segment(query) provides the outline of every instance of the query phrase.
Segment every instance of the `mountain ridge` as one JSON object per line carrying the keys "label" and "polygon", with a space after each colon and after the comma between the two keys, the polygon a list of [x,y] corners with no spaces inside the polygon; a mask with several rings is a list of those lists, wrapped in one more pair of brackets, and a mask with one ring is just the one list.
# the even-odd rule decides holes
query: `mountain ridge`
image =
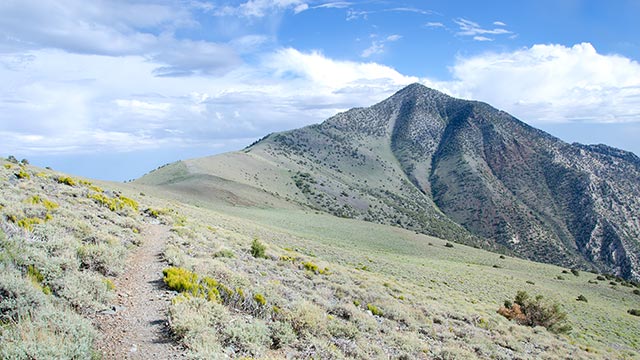
{"label": "mountain ridge", "polygon": [[[640,227],[637,216],[640,211],[640,159],[632,153],[602,145],[574,145],[558,139],[482,102],[458,99],[419,84],[411,84],[380,103],[366,108],[355,108],[335,115],[320,124],[269,135],[248,147],[231,162],[225,159],[228,155],[189,160],[194,173],[202,172],[247,185],[278,198],[341,216],[388,224],[496,251],[511,252],[525,258],[566,266],[614,273],[629,279],[639,279]],[[139,181],[153,183],[153,176],[146,176]]]}

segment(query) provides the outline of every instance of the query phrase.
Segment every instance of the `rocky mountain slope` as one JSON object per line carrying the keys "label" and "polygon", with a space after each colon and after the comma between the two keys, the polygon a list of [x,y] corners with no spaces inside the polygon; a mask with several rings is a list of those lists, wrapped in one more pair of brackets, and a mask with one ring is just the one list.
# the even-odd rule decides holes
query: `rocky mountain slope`
{"label": "rocky mountain slope", "polygon": [[368,108],[356,108],[337,115],[320,124],[286,132],[271,134],[241,152],[181,162],[160,169],[140,179],[140,183],[162,185],[201,196],[220,196],[222,190],[232,187],[244,189],[245,201],[271,206],[285,202],[313,208],[341,216],[388,224],[476,246],[504,252],[512,252],[522,257],[539,261],[612,273],[631,279],[640,279],[640,197],[640,159],[631,153],[601,145],[568,144],[484,103],[453,98],[415,83],[403,89],[388,99]]}

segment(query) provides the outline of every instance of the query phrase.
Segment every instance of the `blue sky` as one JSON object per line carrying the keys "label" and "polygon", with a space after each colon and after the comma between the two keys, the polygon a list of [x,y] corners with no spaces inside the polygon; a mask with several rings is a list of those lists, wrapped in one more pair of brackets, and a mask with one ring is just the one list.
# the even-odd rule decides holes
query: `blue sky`
{"label": "blue sky", "polygon": [[329,116],[352,107],[373,105],[409,83],[419,82],[458,97],[485,101],[568,142],[604,143],[640,154],[640,25],[635,19],[640,12],[640,1],[545,0],[527,1],[375,1],[276,0],[208,1],[187,0],[91,1],[5,0],[0,3],[0,119],[0,155],[31,159],[32,163],[83,176],[113,180],[133,179],[167,162],[240,149],[263,135],[323,121]]}

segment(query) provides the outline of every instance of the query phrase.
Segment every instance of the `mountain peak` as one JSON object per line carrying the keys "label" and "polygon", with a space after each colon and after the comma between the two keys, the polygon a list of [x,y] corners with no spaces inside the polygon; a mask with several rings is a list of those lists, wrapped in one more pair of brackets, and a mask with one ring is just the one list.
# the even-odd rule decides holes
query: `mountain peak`
{"label": "mountain peak", "polygon": [[420,83],[413,83],[408,85],[395,93],[391,98],[405,98],[409,97],[416,98],[428,98],[432,99],[439,98],[449,98],[451,97],[435,89],[426,86]]}
{"label": "mountain peak", "polygon": [[257,153],[300,173],[323,174],[306,187],[303,178],[293,179],[301,201],[316,209],[324,209],[334,214],[401,226],[408,229],[491,249],[506,248],[523,257],[564,266],[594,269],[632,279],[640,279],[640,265],[638,261],[640,224],[628,221],[640,210],[640,172],[639,159],[631,154],[605,146],[570,145],[528,125],[486,103],[455,98],[415,82],[403,88],[387,99],[370,107],[353,109],[333,116],[321,124],[270,136],[255,147]]}

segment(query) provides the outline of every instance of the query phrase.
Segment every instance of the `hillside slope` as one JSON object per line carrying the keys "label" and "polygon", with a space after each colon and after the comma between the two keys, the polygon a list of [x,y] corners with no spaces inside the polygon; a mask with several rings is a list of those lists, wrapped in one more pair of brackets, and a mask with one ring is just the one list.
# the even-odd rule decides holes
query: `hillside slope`
{"label": "hillside slope", "polygon": [[[496,251],[511,252],[528,259],[616,274],[629,279],[640,279],[640,218],[640,159],[633,154],[601,145],[591,146],[568,144],[483,103],[456,99],[415,83],[373,107],[353,109],[337,115],[320,124],[268,136],[243,151],[171,164],[140,179],[138,183],[170,186],[177,192],[216,196],[232,187],[241,187],[243,196],[226,200],[237,205],[246,202],[275,207],[306,206],[340,216],[392,225]],[[180,176],[171,176],[180,168]]]}
{"label": "hillside slope", "polygon": [[[266,201],[277,196],[225,180],[223,196],[206,192],[186,193],[163,186],[108,183],[75,178],[49,170],[5,162],[0,165],[0,345],[0,358],[16,359],[51,358],[157,358],[154,352],[169,356],[165,349],[173,349],[176,356],[198,359],[232,359],[244,357],[272,359],[307,358],[338,359],[510,359],[514,358],[639,359],[640,325],[635,315],[640,290],[624,280],[503,256],[394,227],[352,219],[345,219],[294,205],[279,210],[268,204],[231,206],[235,201],[261,193]],[[555,304],[574,331],[553,333],[555,328],[524,326],[495,312],[519,290],[544,297],[544,304]],[[182,163],[174,167],[189,178]],[[217,192],[215,183],[208,191]]]}

